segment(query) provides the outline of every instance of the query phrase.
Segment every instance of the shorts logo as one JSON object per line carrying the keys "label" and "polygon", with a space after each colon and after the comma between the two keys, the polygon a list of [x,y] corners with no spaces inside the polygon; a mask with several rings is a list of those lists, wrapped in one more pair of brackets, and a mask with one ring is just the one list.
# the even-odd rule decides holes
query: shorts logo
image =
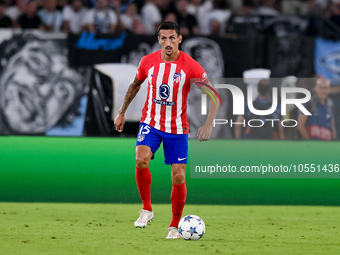
{"label": "shorts logo", "polygon": [[160,87],[159,91],[159,95],[161,99],[168,99],[170,94],[170,88],[168,84],[162,84]]}
{"label": "shorts logo", "polygon": [[138,142],[142,142],[145,138],[145,136],[146,135],[142,134],[138,136]]}
{"label": "shorts logo", "polygon": [[175,83],[179,83],[181,80],[181,73],[175,73],[173,77],[174,84]]}

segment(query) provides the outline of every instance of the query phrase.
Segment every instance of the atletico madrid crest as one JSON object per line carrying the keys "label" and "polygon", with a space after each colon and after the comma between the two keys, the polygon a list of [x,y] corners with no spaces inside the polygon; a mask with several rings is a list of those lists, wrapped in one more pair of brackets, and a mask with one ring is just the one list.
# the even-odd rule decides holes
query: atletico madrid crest
{"label": "atletico madrid crest", "polygon": [[175,73],[173,79],[174,83],[179,83],[181,80],[181,73]]}
{"label": "atletico madrid crest", "polygon": [[144,134],[140,134],[138,137],[138,142],[142,142],[145,138],[145,135]]}

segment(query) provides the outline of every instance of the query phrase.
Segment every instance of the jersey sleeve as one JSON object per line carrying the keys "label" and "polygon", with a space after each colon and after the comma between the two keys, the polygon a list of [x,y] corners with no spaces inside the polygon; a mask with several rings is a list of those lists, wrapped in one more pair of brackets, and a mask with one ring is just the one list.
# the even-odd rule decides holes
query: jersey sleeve
{"label": "jersey sleeve", "polygon": [[147,75],[145,71],[145,57],[143,57],[140,61],[138,67],[137,66],[136,78],[139,82],[143,82],[146,79]]}
{"label": "jersey sleeve", "polygon": [[208,77],[207,79],[207,75],[203,67],[196,61],[194,61],[193,67],[192,74],[191,78],[198,79],[200,80],[198,81],[205,82],[209,82]]}

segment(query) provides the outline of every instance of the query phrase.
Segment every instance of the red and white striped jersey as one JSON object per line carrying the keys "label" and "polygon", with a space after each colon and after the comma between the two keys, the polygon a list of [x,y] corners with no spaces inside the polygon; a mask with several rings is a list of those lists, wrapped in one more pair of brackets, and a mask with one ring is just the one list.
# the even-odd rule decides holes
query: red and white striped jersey
{"label": "red and white striped jersey", "polygon": [[206,74],[202,66],[187,54],[181,51],[177,60],[173,62],[164,62],[161,58],[161,50],[145,56],[142,58],[138,67],[136,77],[138,81],[142,82],[148,78],[148,87],[147,98],[142,113],[141,122],[145,123],[161,131],[176,134],[189,134],[189,123],[187,117],[187,98],[190,88],[190,78],[206,78]]}

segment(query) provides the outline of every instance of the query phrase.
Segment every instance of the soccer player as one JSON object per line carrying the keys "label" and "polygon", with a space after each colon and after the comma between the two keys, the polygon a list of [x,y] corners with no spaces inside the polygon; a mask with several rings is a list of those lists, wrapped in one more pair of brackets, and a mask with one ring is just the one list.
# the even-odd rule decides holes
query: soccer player
{"label": "soccer player", "polygon": [[[122,133],[125,121],[124,115],[129,105],[139,90],[144,80],[148,79],[148,89],[147,98],[142,113],[141,121],[136,146],[136,180],[138,189],[143,205],[139,218],[134,222],[135,227],[144,228],[154,217],[151,202],[150,188],[151,184],[151,174],[149,168],[149,163],[163,141],[165,165],[171,165],[171,175],[173,187],[171,192],[172,212],[172,219],[169,225],[167,239],[179,239],[178,226],[185,203],[187,192],[185,180],[185,172],[188,155],[188,141],[189,125],[187,117],[187,96],[190,89],[192,78],[199,79],[205,83],[209,82],[201,65],[185,53],[178,49],[182,39],[179,26],[173,22],[164,22],[158,28],[158,40],[163,49],[143,57],[138,67],[136,76],[129,86],[122,105],[114,121],[115,129]],[[211,97],[209,114],[205,125],[198,129],[197,136],[199,141],[207,141],[210,137],[213,125],[213,121],[216,117],[219,105],[218,99],[215,104]]]}

